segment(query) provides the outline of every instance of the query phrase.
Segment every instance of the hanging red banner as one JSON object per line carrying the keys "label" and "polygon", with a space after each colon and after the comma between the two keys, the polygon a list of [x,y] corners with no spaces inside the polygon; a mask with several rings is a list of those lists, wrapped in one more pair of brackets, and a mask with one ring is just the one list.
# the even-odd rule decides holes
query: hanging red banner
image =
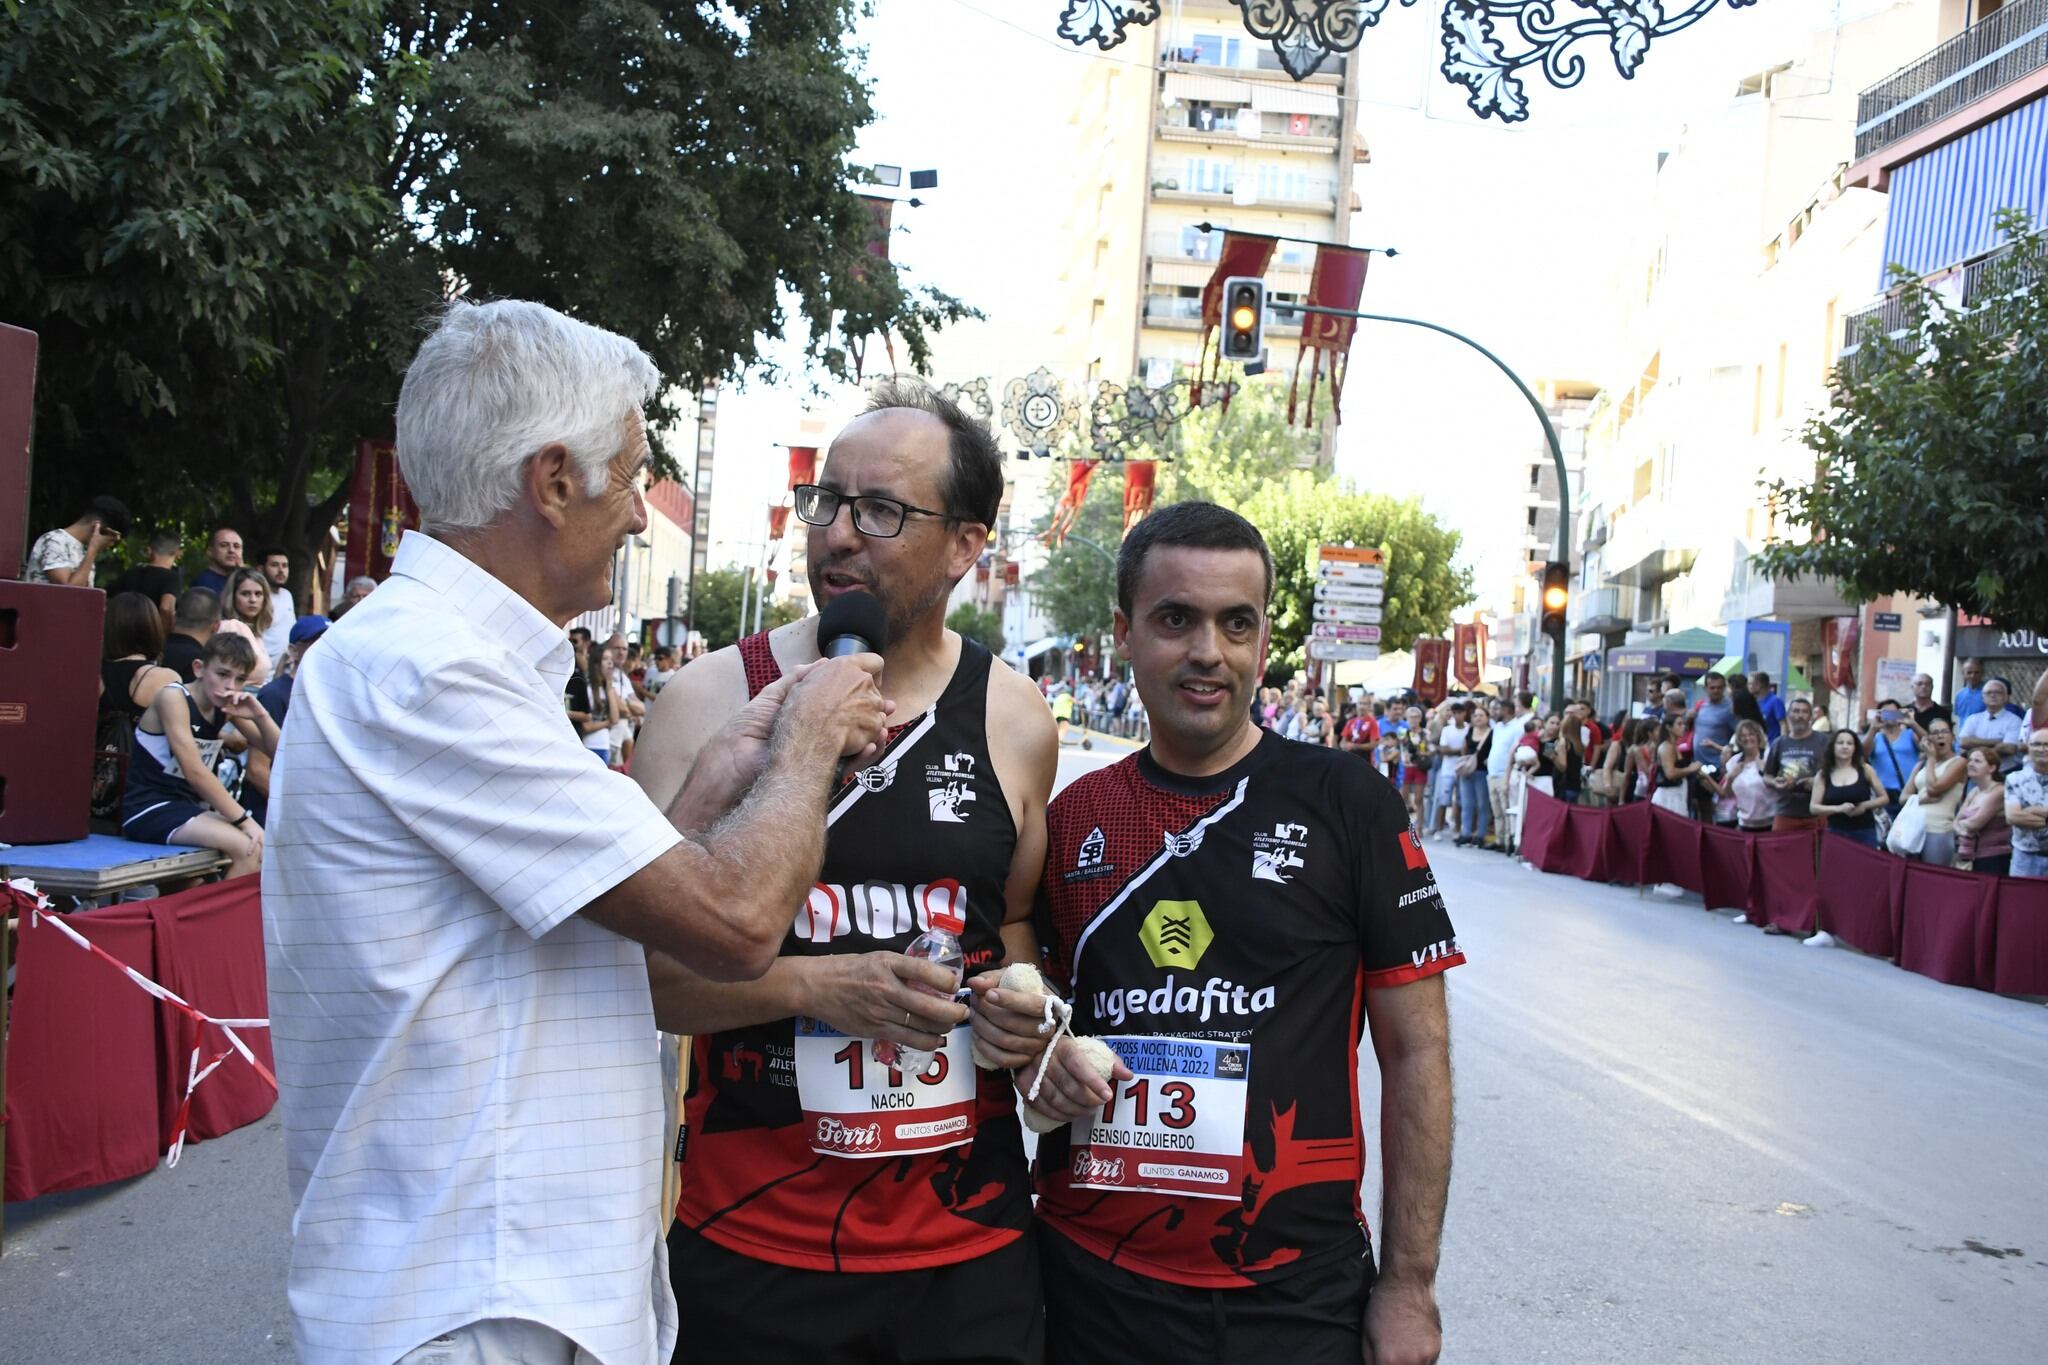
{"label": "hanging red banner", "polygon": [[[872,230],[865,247],[866,255],[885,262],[889,260],[894,201],[885,197],[861,195],[860,200],[872,218]],[[848,338],[855,360],[856,382],[863,376],[867,336],[854,336],[849,330]],[[881,335],[890,364],[891,374],[897,370],[891,333],[884,327]],[[850,267],[854,279],[865,282],[869,278],[864,264],[857,261]]]}
{"label": "hanging red banner", "polygon": [[[1356,324],[1353,318],[1306,312],[1290,388],[1287,418],[1291,424],[1296,414],[1296,395],[1302,358],[1311,354],[1311,378],[1303,424],[1313,426],[1316,384],[1327,368],[1333,418],[1340,420],[1341,388]],[[1318,248],[1306,302],[1312,306],[1356,311],[1369,263],[1370,251],[1322,244]]]}
{"label": "hanging red banner", "polygon": [[1153,505],[1156,480],[1156,461],[1133,461],[1125,465],[1123,528],[1126,532],[1139,520],[1149,513]]}
{"label": "hanging red banner", "polygon": [[1424,637],[1416,640],[1414,648],[1414,674],[1413,689],[1426,704],[1433,705],[1441,702],[1447,696],[1451,643],[1448,639]]}
{"label": "hanging red banner", "polygon": [[345,570],[347,580],[366,575],[380,581],[387,577],[404,530],[418,528],[419,512],[404,482],[393,442],[363,438],[357,442],[357,457],[349,497]]}
{"label": "hanging red banner", "polygon": [[1016,561],[1007,561],[1003,567],[1003,581],[1006,587],[1015,587],[1019,585],[1021,580],[1021,567]]}
{"label": "hanging red banner", "polygon": [[1452,672],[1461,688],[1467,691],[1476,691],[1483,684],[1486,658],[1485,629],[1477,624],[1458,624],[1453,627],[1454,656]]}
{"label": "hanging red banner", "polygon": [[785,536],[791,508],[784,506],[769,506],[768,513],[769,539],[780,542]]}
{"label": "hanging red banner", "polygon": [[1077,460],[1070,465],[1067,488],[1054,508],[1050,524],[1043,542],[1055,547],[1063,543],[1074,522],[1083,503],[1094,471],[1100,462],[1096,460]]}
{"label": "hanging red banner", "polygon": [[800,485],[811,484],[816,481],[818,449],[814,447],[801,447],[793,446],[788,448],[789,458],[789,488],[793,490]]}
{"label": "hanging red banner", "polygon": [[1823,678],[1830,691],[1849,692],[1855,690],[1857,675],[1857,657],[1861,623],[1857,616],[1839,616],[1826,619],[1823,625],[1825,654]]}
{"label": "hanging red banner", "polygon": [[[1261,277],[1266,273],[1277,241],[1269,236],[1243,235],[1225,231],[1216,266],[1201,295],[1201,348],[1190,389],[1190,406],[1201,406],[1205,363],[1208,368],[1207,378],[1214,379],[1221,367],[1221,345],[1218,339],[1216,352],[1212,357],[1208,348],[1220,329],[1223,285],[1227,279],[1238,276]],[[1227,410],[1229,398],[1227,390],[1221,406]]]}

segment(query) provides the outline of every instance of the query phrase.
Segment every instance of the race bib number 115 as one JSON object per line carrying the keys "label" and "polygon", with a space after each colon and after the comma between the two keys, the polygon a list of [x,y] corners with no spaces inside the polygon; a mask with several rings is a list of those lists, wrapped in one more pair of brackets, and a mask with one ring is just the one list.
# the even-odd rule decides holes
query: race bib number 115
{"label": "race bib number 115", "polygon": [[970,1056],[972,1031],[965,1025],[951,1032],[924,1072],[913,1075],[872,1060],[873,1040],[844,1036],[816,1019],[796,1019],[795,1044],[799,1099],[811,1147],[820,1154],[857,1158],[879,1158],[938,1151],[971,1141],[978,1082]]}
{"label": "race bib number 115", "polygon": [[1146,1036],[1106,1036],[1102,1039],[1135,1075],[1119,1086],[1109,1106],[1075,1121],[1071,1128],[1071,1184],[1077,1187],[1117,1191],[1138,1191],[1236,1200],[1242,1197],[1247,1083],[1251,1056],[1249,1045]]}

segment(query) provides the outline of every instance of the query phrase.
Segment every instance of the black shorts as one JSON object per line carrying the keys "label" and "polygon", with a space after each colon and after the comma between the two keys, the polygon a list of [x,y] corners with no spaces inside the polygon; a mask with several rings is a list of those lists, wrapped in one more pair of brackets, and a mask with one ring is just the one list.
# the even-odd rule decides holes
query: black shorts
{"label": "black shorts", "polygon": [[1282,1362],[1286,1365],[1356,1365],[1361,1360],[1363,1316],[1377,1273],[1369,1247],[1283,1279],[1255,1286],[1220,1289],[1195,1288],[1136,1274],[1094,1256],[1057,1233],[1046,1229],[1040,1233],[1047,1329],[1047,1365],[1115,1365],[1144,1360],[1171,1361],[1178,1365],[1236,1362]]}
{"label": "black shorts", "polygon": [[906,1272],[838,1273],[792,1268],[735,1253],[677,1222],[669,1233],[670,1274],[679,1310],[679,1335],[672,1365],[744,1361],[751,1365],[914,1365],[958,1361],[966,1365],[1042,1365],[1044,1337],[1036,1229],[1030,1229],[1001,1249],[955,1265]]}

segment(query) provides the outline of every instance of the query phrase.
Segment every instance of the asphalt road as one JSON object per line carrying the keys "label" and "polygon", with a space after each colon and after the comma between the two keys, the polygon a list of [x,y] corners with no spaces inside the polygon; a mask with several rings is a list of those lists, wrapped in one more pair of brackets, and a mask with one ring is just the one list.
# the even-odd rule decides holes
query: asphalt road
{"label": "asphalt road", "polygon": [[[2017,1362],[2042,1360],[2048,1331],[2048,1008],[1936,984],[1844,950],[1808,950],[1682,903],[1532,873],[1497,856],[1430,845],[1471,963],[1450,974],[1460,1132],[1440,1287],[1449,1362]],[[269,1120],[188,1150],[180,1166],[110,1188],[9,1206],[0,1276],[0,1358],[43,1365],[290,1360],[283,1292],[288,1220],[278,1126]],[[1063,781],[1124,751],[1063,752]],[[1377,1104],[1376,1075],[1367,1056],[1364,1095]],[[1377,1173],[1367,1183],[1367,1212],[1376,1212]]]}

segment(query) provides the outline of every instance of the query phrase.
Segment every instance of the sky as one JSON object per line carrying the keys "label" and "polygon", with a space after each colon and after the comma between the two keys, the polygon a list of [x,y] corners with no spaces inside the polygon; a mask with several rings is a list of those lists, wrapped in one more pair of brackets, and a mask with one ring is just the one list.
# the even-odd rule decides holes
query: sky
{"label": "sky", "polygon": [[[1528,378],[1610,379],[1618,280],[1641,277],[1643,216],[1660,152],[1677,146],[1686,125],[1726,107],[1740,78],[1788,57],[1810,33],[1848,16],[1831,0],[1775,0],[1741,9],[1717,8],[1689,30],[1654,40],[1636,80],[1621,81],[1603,47],[1587,43],[1588,75],[1567,91],[1528,76],[1529,121],[1512,127],[1477,119],[1438,72],[1438,0],[1390,6],[1358,48],[1365,76],[1358,121],[1373,158],[1355,176],[1364,209],[1353,217],[1352,243],[1399,250],[1373,263],[1362,307],[1429,319],[1473,335]],[[940,171],[921,208],[899,208],[891,252],[909,279],[954,292],[989,316],[940,336],[932,379],[1009,378],[989,358],[1033,354],[1033,338],[1052,333],[1068,193],[1061,170],[1072,92],[1090,61],[1140,61],[1137,39],[1103,56],[1056,39],[1060,0],[881,0],[848,41],[861,51],[878,119],[861,137],[862,159]],[[1368,489],[1421,498],[1428,509],[1465,532],[1464,560],[1490,582],[1520,561],[1508,532],[1523,508],[1527,460],[1543,438],[1521,397],[1484,359],[1448,340],[1413,328],[1364,326],[1353,348],[1337,457],[1338,475]],[[843,385],[818,393],[797,373],[778,385],[749,382],[721,398],[710,562],[752,561],[768,504],[781,494],[787,467],[777,443],[793,440],[807,403],[834,429],[858,407],[858,393]]]}

